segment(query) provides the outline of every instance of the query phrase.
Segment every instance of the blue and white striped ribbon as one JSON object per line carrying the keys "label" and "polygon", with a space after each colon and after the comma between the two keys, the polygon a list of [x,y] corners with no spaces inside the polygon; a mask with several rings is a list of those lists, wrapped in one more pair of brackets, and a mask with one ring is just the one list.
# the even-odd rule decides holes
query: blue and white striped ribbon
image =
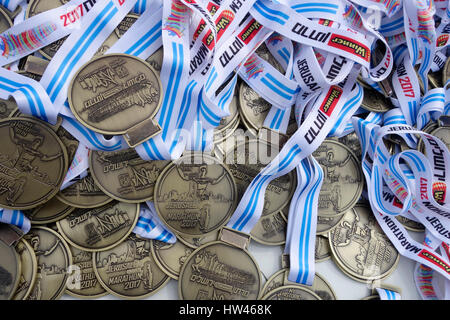
{"label": "blue and white striped ribbon", "polygon": [[323,171],[317,161],[311,155],[301,161],[297,169],[297,174],[299,186],[293,196],[289,210],[288,224],[288,228],[286,236],[286,244],[284,252],[289,254],[290,260],[290,269],[288,277],[289,281],[291,281],[306,285],[312,285],[315,277],[315,247],[317,220],[318,199],[323,179]]}
{"label": "blue and white striped ribbon", "polygon": [[430,90],[422,97],[419,111],[417,115],[417,122],[416,127],[420,130],[431,120],[436,121],[444,112],[445,104],[446,100],[444,88],[436,88]]}
{"label": "blue and white striped ribbon", "polygon": [[380,300],[401,300],[401,294],[395,291],[383,288],[375,288],[380,298]]}
{"label": "blue and white striped ribbon", "polygon": [[0,208],[0,223],[12,224],[20,228],[24,233],[28,233],[31,227],[31,225],[30,221],[25,215],[22,211],[9,209]]}
{"label": "blue and white striped ribbon", "polygon": [[[344,105],[349,92],[353,86],[358,72],[354,72],[349,77],[346,82],[341,84],[343,88],[337,87],[330,87],[330,89],[322,93],[318,100],[317,105],[307,116],[304,123],[300,127],[295,134],[291,137],[271,163],[262,170],[253,180],[245,192],[228,224],[229,227],[239,231],[249,233],[261,215],[264,203],[264,196],[266,187],[272,180],[289,172],[299,165],[301,160],[312,153],[326,137],[328,133],[334,125],[340,112]],[[328,109],[326,115],[318,109],[329,100],[333,101],[333,110]],[[320,129],[316,129],[314,137],[310,137],[312,127],[314,131],[314,122],[319,117],[321,121]]]}
{"label": "blue and white striped ribbon", "polygon": [[175,235],[166,228],[165,228],[163,223],[160,220],[156,212],[153,202],[148,201],[146,206],[141,204],[140,215],[138,221],[133,231],[135,233],[144,238],[157,240],[168,243],[175,243],[177,239]]}
{"label": "blue and white striped ribbon", "polygon": [[[376,219],[386,235],[387,235],[400,254],[419,262],[435,270],[450,280],[450,265],[447,264],[440,254],[430,251],[423,245],[411,238],[403,226],[395,219],[389,217],[389,213],[386,209],[379,210],[383,205],[383,198],[381,197],[380,186],[383,180],[383,173],[380,165],[387,163],[390,156],[381,140],[386,134],[393,133],[398,134],[409,133],[413,134],[422,132],[416,130],[406,125],[393,125],[382,127],[377,125],[355,117],[353,120],[356,132],[360,140],[363,151],[363,171],[366,179],[370,203]],[[424,187],[416,182],[418,188]],[[419,168],[421,163],[417,161]],[[428,154],[433,151],[428,150]]]}
{"label": "blue and white striped ribbon", "polygon": [[16,10],[17,7],[23,3],[27,1],[25,0],[0,0],[0,5],[1,5],[11,11],[12,11]]}

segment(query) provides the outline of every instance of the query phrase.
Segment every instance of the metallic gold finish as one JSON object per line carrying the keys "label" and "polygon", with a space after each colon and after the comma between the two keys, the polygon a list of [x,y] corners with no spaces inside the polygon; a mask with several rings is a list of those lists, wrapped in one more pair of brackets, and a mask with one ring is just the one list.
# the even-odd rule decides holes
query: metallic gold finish
{"label": "metallic gold finish", "polygon": [[68,277],[67,270],[72,263],[72,259],[68,245],[60,235],[51,229],[44,227],[34,227],[24,237],[32,246],[38,261],[38,271],[36,280],[31,293],[27,300],[54,300],[58,299],[63,295]]}
{"label": "metallic gold finish", "polygon": [[364,282],[382,279],[389,275],[397,266],[399,259],[399,254],[382,230],[375,219],[370,208],[364,205],[358,204],[352,209],[346,212],[344,218],[336,228],[330,231],[329,240],[332,254],[338,265],[348,274],[359,281]]}
{"label": "metallic gold finish", "polygon": [[94,270],[102,286],[110,293],[116,296],[129,299],[141,299],[150,296],[166,285],[170,278],[159,268],[151,253],[151,241],[147,239],[141,239],[132,234],[122,243],[107,251],[97,252],[93,254]]}
{"label": "metallic gold finish", "polygon": [[81,67],[72,79],[68,92],[68,99],[70,107],[75,116],[82,124],[96,132],[109,135],[124,135],[128,144],[132,147],[149,139],[160,131],[160,127],[152,119],[159,109],[162,99],[162,87],[160,79],[156,72],[147,62],[134,56],[123,54],[109,54],[95,58]]}
{"label": "metallic gold finish", "polygon": [[21,273],[19,283],[16,290],[14,294],[13,300],[26,300],[31,293],[37,276],[38,265],[35,253],[29,243],[23,238],[17,243],[15,248],[20,257],[21,263]]}
{"label": "metallic gold finish", "polygon": [[294,282],[288,280],[289,269],[281,269],[270,277],[267,281],[262,291],[262,296],[266,296],[270,292],[278,288],[286,285],[304,287],[311,290],[323,300],[337,300],[336,295],[334,291],[331,287],[329,283],[320,275],[316,272],[314,280],[312,286],[307,286]]}
{"label": "metallic gold finish", "polygon": [[236,187],[233,177],[228,168],[214,158],[205,154],[196,153],[189,155],[185,155],[165,168],[157,180],[154,199],[155,207],[162,221],[173,231],[186,237],[202,237],[209,233],[213,233],[226,223],[235,209],[237,196]]}
{"label": "metallic gold finish", "polygon": [[53,130],[39,121],[27,118],[11,118],[0,121],[0,134],[3,138],[0,153],[0,182],[2,189],[0,196],[0,206],[13,209],[28,209],[33,208],[49,200],[58,192],[67,171],[67,154],[66,149]]}
{"label": "metallic gold finish", "polygon": [[126,239],[132,231],[136,224],[139,217],[139,204],[132,204],[121,202],[113,201],[101,207],[89,209],[76,209],[64,219],[57,222],[57,226],[60,233],[67,241],[71,245],[82,250],[91,252],[107,250],[117,245]]}
{"label": "metallic gold finish", "polygon": [[108,293],[102,286],[98,280],[96,275],[94,271],[92,253],[85,251],[79,249],[72,246],[70,246],[74,267],[79,269],[80,274],[75,277],[73,283],[68,280],[66,292],[70,295],[78,298],[89,299],[93,299],[101,297],[107,295]]}
{"label": "metallic gold finish", "polygon": [[152,241],[151,251],[154,259],[162,271],[163,271],[170,277],[178,281],[178,279],[182,266],[194,250],[186,245],[179,241],[173,244],[171,244],[155,240]]}
{"label": "metallic gold finish", "polygon": [[96,184],[104,193],[117,200],[133,203],[139,203],[144,201],[153,199],[155,183],[162,171],[170,162],[164,160],[146,161],[141,158],[134,149],[128,149],[124,150],[110,152],[98,151],[91,151],[89,158],[90,172]]}
{"label": "metallic gold finish", "polygon": [[333,140],[325,140],[313,154],[316,159],[320,164],[324,172],[324,180],[320,191],[318,203],[318,216],[332,217],[340,215],[354,206],[359,199],[363,190],[364,182],[362,170],[358,160],[351,150],[346,146]]}
{"label": "metallic gold finish", "polygon": [[198,248],[192,253],[182,267],[178,283],[179,297],[186,300],[254,300],[258,298],[262,286],[260,270],[254,258],[246,251],[220,241],[216,241]]}

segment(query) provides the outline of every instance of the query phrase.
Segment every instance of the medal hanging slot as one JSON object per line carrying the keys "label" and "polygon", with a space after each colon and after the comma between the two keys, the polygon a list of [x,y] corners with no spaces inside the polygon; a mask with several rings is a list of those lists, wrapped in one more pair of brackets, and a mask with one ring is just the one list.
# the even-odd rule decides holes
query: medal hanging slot
{"label": "medal hanging slot", "polygon": [[7,245],[10,247],[15,246],[18,241],[22,238],[23,234],[23,232],[18,228],[13,225],[3,224],[5,223],[0,223],[0,241],[2,241]]}
{"label": "medal hanging slot", "polygon": [[221,231],[219,236],[219,240],[239,248],[245,250],[247,249],[250,241],[250,235],[235,230],[227,227],[224,227]]}
{"label": "medal hanging slot", "polygon": [[132,148],[150,139],[160,133],[162,129],[158,123],[152,119],[146,119],[146,120],[136,125],[128,130],[124,135],[125,140],[129,146]]}

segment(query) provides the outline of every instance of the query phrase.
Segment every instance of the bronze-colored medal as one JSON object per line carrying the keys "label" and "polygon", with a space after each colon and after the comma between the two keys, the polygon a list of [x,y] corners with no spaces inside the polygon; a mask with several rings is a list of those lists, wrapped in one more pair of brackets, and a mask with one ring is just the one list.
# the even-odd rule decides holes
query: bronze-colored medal
{"label": "bronze-colored medal", "polygon": [[11,98],[7,100],[3,99],[0,99],[0,120],[6,119],[10,117],[13,112],[17,109],[17,104],[13,98]]}
{"label": "bronze-colored medal", "polygon": [[36,256],[31,246],[26,240],[22,238],[16,245],[16,250],[20,257],[21,263],[21,273],[19,283],[16,290],[14,294],[13,300],[26,300],[31,293],[37,276],[38,265],[37,261]]}
{"label": "bronze-colored medal", "polygon": [[[234,149],[229,151],[226,155],[225,160],[229,168],[235,179],[238,190],[238,197],[241,198],[252,181],[268,163],[274,159],[279,151],[279,147],[271,144],[263,140],[250,140],[246,142],[241,142],[236,145]],[[265,201],[263,209],[262,216],[278,213],[288,204],[296,188],[296,178],[295,171],[292,171],[287,174],[271,181],[266,190],[265,195]]]}
{"label": "bronze-colored medal", "polygon": [[69,166],[71,165],[74,159],[76,151],[77,151],[79,145],[79,141],[70,134],[63,126],[59,126],[56,132],[57,135],[65,146],[67,151],[68,157],[68,162]]}
{"label": "bronze-colored medal", "polygon": [[152,241],[151,251],[154,259],[162,271],[163,271],[170,277],[178,281],[178,279],[182,266],[188,258],[193,251],[193,249],[179,241],[173,244],[171,244],[155,240]]}
{"label": "bronze-colored medal", "polygon": [[288,280],[289,269],[281,269],[281,270],[272,275],[267,281],[262,291],[262,296],[266,296],[270,292],[278,288],[286,285],[304,287],[311,290],[323,300],[336,300],[336,295],[334,291],[329,284],[320,274],[316,273],[312,286],[307,286],[294,282]]}
{"label": "bronze-colored medal", "polygon": [[59,192],[56,196],[60,201],[69,205],[73,207],[80,208],[94,208],[102,206],[112,201],[113,199],[105,194],[96,184],[90,174],[81,179],[64,189]]}
{"label": "bronze-colored medal", "polygon": [[260,96],[248,85],[244,82],[242,82],[239,88],[239,101],[241,118],[243,123],[247,129],[253,131],[257,136],[257,132],[263,127],[264,121],[272,105]]}
{"label": "bronze-colored medal", "polygon": [[267,215],[260,218],[254,227],[251,232],[251,238],[257,242],[262,244],[269,245],[281,245],[285,243],[286,237],[286,233],[287,223],[282,213],[281,212],[277,212],[272,214]]}
{"label": "bronze-colored medal", "polygon": [[3,11],[3,7],[1,8],[0,9],[0,33],[2,33],[7,30],[13,26],[13,23],[10,17],[4,9]]}
{"label": "bronze-colored medal", "polygon": [[130,13],[131,14],[127,14],[125,17],[119,24],[115,30],[116,33],[119,38],[123,36],[129,29],[137,20],[139,17],[139,15]]}
{"label": "bronze-colored medal", "polygon": [[67,171],[67,154],[66,149],[59,138],[49,127],[38,121],[26,118],[12,118],[0,121],[0,134],[3,138],[0,154],[0,205],[7,208],[16,209],[29,209],[37,206],[49,200],[58,192]]}
{"label": "bronze-colored medal", "polygon": [[99,282],[93,268],[93,260],[92,253],[70,246],[74,267],[72,269],[74,277],[72,281],[68,281],[66,290],[68,294],[75,297],[92,299],[104,296],[108,294]]}
{"label": "bronze-colored medal", "polygon": [[82,250],[92,252],[110,249],[126,239],[133,229],[136,224],[139,217],[139,204],[135,204],[113,201],[101,207],[89,209],[76,209],[64,219],[57,222],[58,229],[62,236],[66,239],[69,244]]}
{"label": "bronze-colored medal", "polygon": [[232,175],[226,167],[216,159],[205,154],[195,153],[182,157],[165,168],[158,179],[155,188],[155,207],[161,219],[170,229],[179,234],[189,237],[200,237],[216,231],[228,221],[236,206],[237,193],[235,183]]}
{"label": "bronze-colored medal", "polygon": [[111,152],[97,151],[90,152],[89,160],[90,170],[96,184],[101,190],[111,197],[124,202],[137,203],[153,199],[155,183],[162,171],[170,162],[163,160],[147,161],[142,159],[133,148],[124,150]]}
{"label": "bronze-colored medal", "polygon": [[[56,122],[54,125],[38,118],[37,118],[30,114],[25,114],[20,111],[18,107],[17,109],[12,112],[10,116],[10,118],[22,118],[29,119],[37,121],[41,123],[46,127],[51,128],[55,133],[59,129],[62,122],[62,118],[58,117]],[[58,137],[60,136],[57,133]]]}
{"label": "bronze-colored medal", "polygon": [[196,249],[189,257],[182,267],[178,283],[179,285],[179,298],[187,300],[254,300],[258,298],[261,287],[261,277],[257,263],[254,259],[247,251],[221,241],[215,241]]}
{"label": "bronze-colored medal", "polygon": [[313,154],[320,164],[324,172],[324,180],[320,191],[318,203],[318,216],[324,216],[331,217],[340,215],[354,206],[361,196],[364,184],[363,174],[358,160],[351,150],[346,146],[334,140],[325,140]]}
{"label": "bronze-colored medal", "polygon": [[12,299],[15,293],[19,283],[21,275],[21,263],[19,255],[16,251],[13,243],[7,243],[0,239],[0,300],[7,300]]}
{"label": "bronze-colored medal", "polygon": [[158,74],[159,75],[161,71],[162,67],[164,54],[163,47],[162,47],[155,52],[148,58],[147,57],[146,62],[150,64]]}
{"label": "bronze-colored medal", "polygon": [[160,132],[160,127],[152,119],[159,109],[162,99],[162,87],[160,79],[156,72],[147,62],[134,56],[123,54],[107,54],[91,60],[80,68],[73,78],[68,91],[68,99],[70,107],[75,116],[82,124],[96,132],[109,135],[123,135],[129,146],[133,147],[149,139]]}
{"label": "bronze-colored medal", "polygon": [[442,83],[444,84],[448,83],[447,82],[450,78],[450,57],[447,59],[442,72]]}
{"label": "bronze-colored medal", "polygon": [[345,136],[338,138],[337,140],[341,143],[345,145],[350,148],[360,162],[362,158],[362,150],[360,142],[356,132],[353,132]]}
{"label": "bronze-colored medal", "polygon": [[321,262],[327,260],[331,257],[331,249],[329,245],[329,242],[327,238],[322,236],[316,236],[315,249],[315,261],[317,262]]}
{"label": "bronze-colored medal", "polygon": [[62,237],[56,232],[51,229],[43,227],[34,227],[24,237],[29,242],[33,249],[38,261],[38,269],[36,281],[28,300],[53,300],[58,299],[63,295],[68,277],[67,270],[72,263],[72,259],[68,245]]}
{"label": "bronze-colored medal", "polygon": [[316,233],[319,235],[327,236],[329,231],[330,231],[339,225],[340,221],[344,218],[344,214],[340,214],[342,215],[332,217],[324,216],[318,216]]}
{"label": "bronze-colored medal", "polygon": [[353,209],[346,212],[344,218],[336,228],[330,231],[329,240],[333,257],[338,265],[356,280],[363,282],[382,279],[390,274],[397,266],[399,259],[399,254],[388,238],[383,232],[372,213],[370,208],[365,205],[357,204]]}
{"label": "bronze-colored medal", "polygon": [[35,208],[23,211],[30,220],[31,223],[37,225],[42,225],[58,221],[64,218],[74,210],[75,208],[60,201],[55,197],[41,205]]}
{"label": "bronze-colored medal", "polygon": [[424,232],[425,230],[425,226],[419,222],[417,222],[415,221],[399,215],[395,217],[397,218],[397,220],[408,230],[416,232]]}
{"label": "bronze-colored medal", "polygon": [[361,107],[369,111],[376,112],[386,112],[392,109],[393,107],[391,103],[387,98],[377,91],[373,89],[369,89],[368,87],[364,86],[363,87],[364,93],[363,100],[361,104]]}
{"label": "bronze-colored medal", "polygon": [[217,240],[219,236],[220,232],[220,228],[214,232],[204,235],[206,236],[196,237],[190,237],[179,235],[178,238],[181,242],[191,248],[195,249],[203,245]]}
{"label": "bronze-colored medal", "polygon": [[261,300],[323,300],[319,296],[312,291],[304,287],[290,285],[286,286],[282,286],[271,291],[266,294]]}
{"label": "bronze-colored medal", "polygon": [[141,299],[149,296],[155,293],[165,285],[170,279],[158,266],[151,253],[151,241],[147,239],[142,239],[132,234],[125,241],[111,249],[104,251],[94,253],[93,259],[95,272],[102,286],[110,293],[119,297],[131,299]]}

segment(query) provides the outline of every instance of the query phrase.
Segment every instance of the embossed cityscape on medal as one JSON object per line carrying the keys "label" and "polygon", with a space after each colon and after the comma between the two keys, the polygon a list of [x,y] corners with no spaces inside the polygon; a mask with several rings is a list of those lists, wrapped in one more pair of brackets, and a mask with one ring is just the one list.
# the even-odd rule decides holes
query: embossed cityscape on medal
{"label": "embossed cityscape on medal", "polygon": [[126,150],[110,152],[96,151],[91,152],[90,157],[90,166],[92,174],[98,185],[103,191],[112,197],[119,200],[129,202],[141,202],[152,199],[154,194],[154,187],[157,179],[162,171],[170,162],[162,160],[146,161],[141,158],[134,149],[126,149]]}
{"label": "embossed cityscape on medal", "polygon": [[[199,236],[213,232],[225,224],[233,212],[236,205],[236,189],[234,180],[227,168],[214,158],[204,155],[193,155],[196,160],[192,161],[190,155],[181,158],[176,162],[169,165],[163,172],[158,180],[155,192],[155,206],[163,221],[176,232],[190,237]],[[209,160],[210,164],[204,163],[204,158]]]}
{"label": "embossed cityscape on medal", "polygon": [[[142,131],[141,126],[152,120],[158,109],[162,100],[161,83],[156,71],[146,62],[133,56],[122,54],[109,54],[94,59],[82,66],[72,80],[68,94],[68,100],[72,111],[79,121],[96,132],[113,135],[118,134],[129,134],[134,128],[140,128],[138,132]],[[142,139],[148,139],[159,130],[159,126],[155,132],[148,132],[148,137],[138,136]],[[146,140],[133,141],[139,143]],[[152,123],[153,129],[157,124]]]}

